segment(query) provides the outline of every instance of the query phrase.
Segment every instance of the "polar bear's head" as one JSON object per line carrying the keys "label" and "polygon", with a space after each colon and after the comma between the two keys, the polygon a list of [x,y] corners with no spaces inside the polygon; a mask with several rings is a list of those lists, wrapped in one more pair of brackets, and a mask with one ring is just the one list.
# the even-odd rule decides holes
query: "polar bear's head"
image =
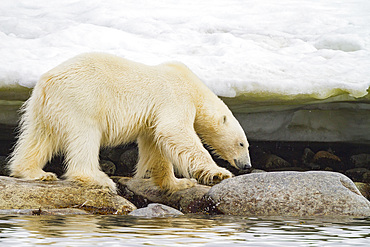
{"label": "polar bear's head", "polygon": [[249,144],[244,131],[237,120],[223,102],[221,106],[214,108],[214,105],[207,110],[207,114],[196,121],[195,126],[196,131],[202,140],[202,142],[209,146],[217,156],[227,161],[233,166],[239,169],[243,170],[251,167],[251,163],[249,153]]}

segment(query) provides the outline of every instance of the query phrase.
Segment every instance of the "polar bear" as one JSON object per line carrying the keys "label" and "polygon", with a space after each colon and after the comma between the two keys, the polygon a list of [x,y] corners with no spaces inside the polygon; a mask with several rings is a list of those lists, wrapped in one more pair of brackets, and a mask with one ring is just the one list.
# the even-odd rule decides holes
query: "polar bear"
{"label": "polar bear", "polygon": [[[217,166],[203,144],[208,145],[219,156],[235,167],[245,169],[251,167],[248,149],[249,144],[242,128],[227,106],[184,65],[176,62],[150,66],[138,63],[105,53],[86,53],[70,59],[43,75],[33,90],[31,97],[24,103],[19,138],[10,157],[9,167],[12,176],[34,180],[57,180],[56,175],[42,170],[46,163],[58,152],[65,155],[66,170],[65,177],[70,180],[96,185],[105,186],[116,192],[115,184],[99,167],[99,148],[105,146],[113,146],[138,141],[139,157],[135,177],[145,177],[148,173],[155,184],[164,190],[173,192],[194,186],[196,182],[192,177],[204,184],[212,184],[233,176],[228,170]],[[184,178],[175,178],[174,167]]]}

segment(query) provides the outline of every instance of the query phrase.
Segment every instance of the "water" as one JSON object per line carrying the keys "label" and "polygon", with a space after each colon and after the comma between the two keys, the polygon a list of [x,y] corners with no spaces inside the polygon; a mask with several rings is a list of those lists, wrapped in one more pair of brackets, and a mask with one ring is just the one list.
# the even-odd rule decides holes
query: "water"
{"label": "water", "polygon": [[169,246],[265,246],[370,246],[370,219],[353,219],[349,218],[327,219],[297,219],[236,217],[224,216],[185,216],[173,218],[155,218],[151,219],[122,216],[97,216],[90,215],[86,216],[0,216],[0,246],[36,246],[40,245],[61,246]]}

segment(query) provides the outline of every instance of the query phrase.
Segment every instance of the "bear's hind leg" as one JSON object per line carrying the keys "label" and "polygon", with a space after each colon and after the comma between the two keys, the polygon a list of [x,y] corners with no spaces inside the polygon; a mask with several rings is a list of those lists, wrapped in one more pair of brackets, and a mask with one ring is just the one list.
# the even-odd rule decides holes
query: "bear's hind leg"
{"label": "bear's hind leg", "polygon": [[191,179],[185,178],[179,179],[175,177],[174,172],[173,165],[164,157],[162,155],[160,151],[156,146],[154,139],[148,137],[144,137],[142,136],[138,138],[139,156],[139,161],[137,165],[136,173],[135,178],[143,178],[149,173],[153,182],[162,189],[170,193],[173,193],[177,191],[187,189],[193,187],[196,183],[196,179]]}
{"label": "bear's hind leg", "polygon": [[78,181],[83,183],[81,184],[92,185],[97,185],[109,188],[112,192],[116,193],[116,185],[100,168],[99,159],[99,155],[101,135],[97,128],[87,128],[86,125],[78,131],[70,131],[68,134],[67,144],[65,152],[66,164],[66,172],[64,176],[67,180]]}
{"label": "bear's hind leg", "polygon": [[43,171],[42,169],[51,158],[55,150],[56,144],[52,137],[50,133],[48,134],[45,129],[42,129],[27,122],[25,122],[20,135],[18,141],[12,154],[10,160],[9,165],[10,175],[14,177],[24,178],[30,180],[57,180],[57,176],[53,173]]}

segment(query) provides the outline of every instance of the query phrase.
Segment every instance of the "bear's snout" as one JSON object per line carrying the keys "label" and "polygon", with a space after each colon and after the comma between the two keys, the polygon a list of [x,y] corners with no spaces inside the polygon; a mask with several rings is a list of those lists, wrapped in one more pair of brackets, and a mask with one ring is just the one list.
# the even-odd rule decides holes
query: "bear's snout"
{"label": "bear's snout", "polygon": [[251,168],[251,164],[249,163],[243,163],[235,159],[234,161],[237,168],[241,170],[245,170],[249,168]]}
{"label": "bear's snout", "polygon": [[241,170],[245,170],[252,167],[251,161],[248,154],[247,156],[246,154],[246,156],[240,159],[234,159],[234,161],[235,167]]}

